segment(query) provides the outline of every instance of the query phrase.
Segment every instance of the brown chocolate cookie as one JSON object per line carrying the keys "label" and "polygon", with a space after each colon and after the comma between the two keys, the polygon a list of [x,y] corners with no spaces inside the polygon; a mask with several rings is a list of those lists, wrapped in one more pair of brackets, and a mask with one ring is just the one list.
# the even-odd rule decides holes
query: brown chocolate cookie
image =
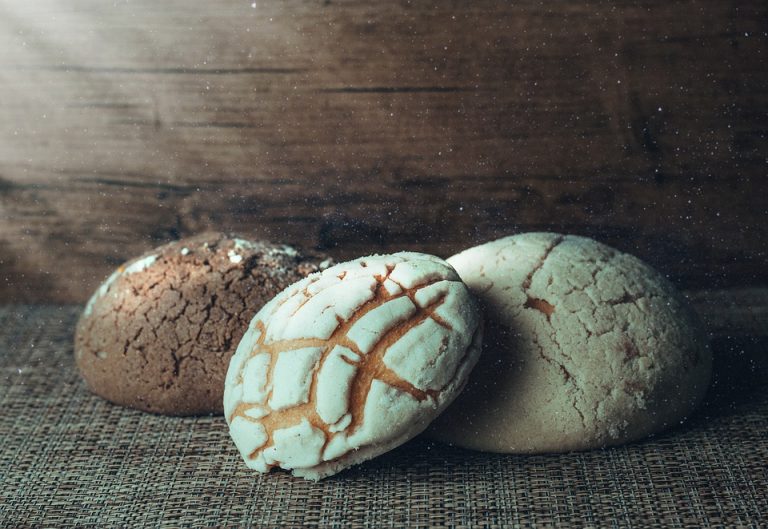
{"label": "brown chocolate cookie", "polygon": [[290,284],[330,265],[331,260],[322,255],[307,256],[288,246],[242,239],[218,233],[207,233],[164,245],[124,264],[103,283],[89,301],[78,323],[75,338],[76,363],[89,388],[98,395],[117,404],[152,412],[173,415],[190,415],[222,412],[224,380],[229,361],[252,318],[264,304]]}

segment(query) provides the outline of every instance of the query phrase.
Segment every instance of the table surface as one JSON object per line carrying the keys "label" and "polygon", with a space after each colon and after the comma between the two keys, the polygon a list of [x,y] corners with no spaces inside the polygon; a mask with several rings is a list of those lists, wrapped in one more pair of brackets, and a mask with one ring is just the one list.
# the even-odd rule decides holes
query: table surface
{"label": "table surface", "polygon": [[354,527],[547,527],[557,525],[613,527],[766,527],[768,518],[768,288],[688,292],[709,327],[715,355],[715,382],[704,405],[685,423],[656,437],[617,448],[580,453],[528,456],[489,454],[450,448],[419,438],[385,455],[319,483],[306,482],[280,472],[262,476],[246,469],[229,437],[222,417],[175,418],[158,416],[114,406],[89,393],[75,371],[72,358],[72,334],[81,306],[11,305],[0,309],[0,527],[214,527],[233,526],[274,527],[305,526]]}

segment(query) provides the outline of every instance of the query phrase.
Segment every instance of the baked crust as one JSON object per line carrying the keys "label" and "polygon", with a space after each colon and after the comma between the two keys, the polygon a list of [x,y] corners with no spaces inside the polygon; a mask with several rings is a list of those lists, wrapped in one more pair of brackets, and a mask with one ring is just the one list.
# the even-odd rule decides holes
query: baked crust
{"label": "baked crust", "polygon": [[504,238],[465,251],[448,259],[486,308],[487,321],[483,359],[455,404],[432,425],[428,435],[438,440],[477,450],[513,453],[539,453],[590,449],[633,441],[680,423],[701,402],[710,382],[712,360],[705,331],[687,302],[663,276],[636,258],[587,238],[549,233],[529,233]]}
{"label": "baked crust", "polygon": [[116,270],[99,288],[89,301],[78,323],[75,338],[75,354],[77,366],[90,389],[99,396],[118,404],[150,412],[173,415],[192,415],[222,412],[223,385],[228,363],[252,316],[274,295],[290,284],[331,263],[324,255],[305,256],[289,246],[249,240],[219,233],[206,233],[164,245],[130,261]]}

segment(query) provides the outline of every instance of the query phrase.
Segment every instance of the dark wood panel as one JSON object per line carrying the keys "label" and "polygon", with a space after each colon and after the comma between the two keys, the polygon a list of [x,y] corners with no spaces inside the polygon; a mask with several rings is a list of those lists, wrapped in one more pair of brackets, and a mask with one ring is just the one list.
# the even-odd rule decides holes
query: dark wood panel
{"label": "dark wood panel", "polygon": [[0,278],[0,300],[82,301],[115,264],[164,241],[208,228],[226,229],[327,250],[341,258],[378,251],[421,249],[445,256],[477,242],[520,231],[549,229],[590,235],[645,258],[687,287],[766,283],[768,108],[766,4],[762,2],[480,2],[217,2],[216,6],[182,1],[116,3],[87,0],[0,1]]}

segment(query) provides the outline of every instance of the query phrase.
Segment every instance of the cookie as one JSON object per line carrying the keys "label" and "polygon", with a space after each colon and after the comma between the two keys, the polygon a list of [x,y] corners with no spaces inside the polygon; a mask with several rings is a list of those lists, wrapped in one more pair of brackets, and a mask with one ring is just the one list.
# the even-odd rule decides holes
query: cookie
{"label": "cookie", "polygon": [[587,238],[546,233],[529,233],[508,237],[464,251],[448,260],[485,306],[487,324],[484,352],[466,390],[432,426],[429,435],[439,440],[471,449],[512,453],[534,453],[584,450],[633,441],[680,423],[701,402],[710,381],[712,359],[701,323],[682,297],[666,279],[637,258]]}
{"label": "cookie", "polygon": [[325,256],[305,256],[288,246],[247,240],[218,233],[208,233],[167,244],[128,262],[119,268],[101,285],[88,302],[77,326],[75,341],[76,363],[89,388],[98,395],[117,404],[155,413],[178,415],[221,413],[224,380],[228,363],[251,318],[271,298],[290,284],[331,264]]}
{"label": "cookie", "polygon": [[478,357],[482,333],[479,307],[454,270],[443,259],[419,253],[398,253],[393,255],[371,256],[344,263],[312,275],[283,291],[255,316],[232,359],[225,384],[224,407],[230,433],[248,467],[264,473],[275,467],[291,470],[295,476],[317,480],[388,451],[420,433],[459,393]]}

